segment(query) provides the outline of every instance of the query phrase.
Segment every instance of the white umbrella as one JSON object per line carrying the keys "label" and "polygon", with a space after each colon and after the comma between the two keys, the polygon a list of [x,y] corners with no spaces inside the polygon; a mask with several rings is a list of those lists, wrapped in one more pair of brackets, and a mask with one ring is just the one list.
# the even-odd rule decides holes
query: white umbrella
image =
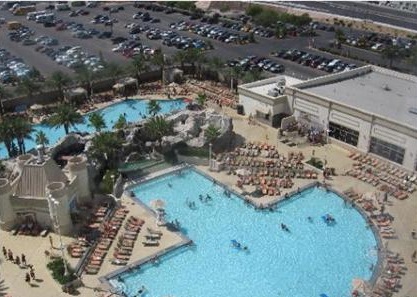
{"label": "white umbrella", "polygon": [[357,292],[358,295],[356,296],[365,296],[366,293],[368,289],[367,283],[362,279],[358,279],[356,278],[352,280],[352,292]]}
{"label": "white umbrella", "polygon": [[165,201],[161,199],[155,199],[150,202],[151,207],[152,207],[157,210],[160,209],[164,209],[165,207]]}
{"label": "white umbrella", "polygon": [[37,110],[42,109],[45,107],[42,105],[38,104],[34,104],[32,105],[31,105],[30,109],[33,110]]}

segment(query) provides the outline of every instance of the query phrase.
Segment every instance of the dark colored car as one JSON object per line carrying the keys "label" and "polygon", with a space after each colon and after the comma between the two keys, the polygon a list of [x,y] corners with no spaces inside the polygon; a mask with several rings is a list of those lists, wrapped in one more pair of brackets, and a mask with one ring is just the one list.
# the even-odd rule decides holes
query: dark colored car
{"label": "dark colored car", "polygon": [[100,33],[97,37],[101,39],[111,38],[112,34],[111,32],[107,31]]}

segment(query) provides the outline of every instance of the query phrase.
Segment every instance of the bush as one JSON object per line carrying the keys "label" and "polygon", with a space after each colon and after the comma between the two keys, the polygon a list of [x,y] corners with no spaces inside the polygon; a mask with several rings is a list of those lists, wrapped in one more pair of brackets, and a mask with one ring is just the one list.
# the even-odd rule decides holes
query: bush
{"label": "bush", "polygon": [[308,161],[306,163],[311,165],[319,169],[323,169],[323,162],[319,159],[315,157],[313,157]]}
{"label": "bush", "polygon": [[67,262],[68,272],[69,272],[67,276],[64,275],[65,270],[63,258],[59,258],[53,260],[47,264],[47,268],[52,272],[52,275],[55,280],[62,285],[63,285],[72,281],[77,278],[74,274],[74,271],[69,267]]}
{"label": "bush", "polygon": [[184,144],[179,144],[175,149],[177,150],[180,155],[189,156],[191,156],[203,158],[208,158],[209,156],[209,149],[206,147],[200,147],[202,148],[195,147],[191,147],[183,143]]}

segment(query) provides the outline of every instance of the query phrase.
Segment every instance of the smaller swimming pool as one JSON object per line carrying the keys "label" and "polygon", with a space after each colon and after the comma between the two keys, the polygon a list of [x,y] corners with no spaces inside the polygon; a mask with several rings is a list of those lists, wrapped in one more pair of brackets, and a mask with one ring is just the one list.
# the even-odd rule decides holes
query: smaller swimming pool
{"label": "smaller swimming pool", "polygon": [[[143,119],[143,117],[148,115],[147,106],[149,100],[136,100],[130,99],[119,102],[113,104],[98,110],[91,112],[92,113],[96,113],[98,112],[102,114],[106,123],[106,130],[111,130],[114,124],[118,119],[120,115],[124,114],[128,122],[135,122]],[[57,129],[49,127],[48,125],[38,124],[32,127],[37,131],[42,131],[47,135],[50,145],[54,145],[59,139],[65,135],[65,132],[63,127]],[[180,99],[174,100],[158,100],[161,109],[159,114],[165,114],[177,110],[181,110],[186,107],[187,103]],[[85,123],[78,125],[74,128],[70,128],[70,131],[83,132],[93,132],[94,128],[89,125],[88,117],[90,113],[84,115]],[[31,134],[32,139],[25,139],[26,150],[28,151],[36,147],[35,138],[36,131]],[[0,158],[7,158],[8,156],[4,143],[0,143]]]}

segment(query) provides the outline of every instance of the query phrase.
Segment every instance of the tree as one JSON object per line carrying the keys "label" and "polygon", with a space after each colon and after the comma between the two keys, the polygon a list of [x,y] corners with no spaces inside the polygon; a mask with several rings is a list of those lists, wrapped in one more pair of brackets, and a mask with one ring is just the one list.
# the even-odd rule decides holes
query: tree
{"label": "tree", "polygon": [[94,112],[89,115],[88,119],[90,123],[89,125],[93,127],[96,131],[97,132],[101,132],[101,130],[106,128],[106,124],[104,118],[102,114],[98,112]]}
{"label": "tree", "polygon": [[48,85],[58,90],[59,96],[59,98],[62,102],[64,99],[64,91],[67,86],[72,82],[71,78],[66,74],[61,71],[56,71],[51,74],[51,75],[47,82]]}
{"label": "tree", "polygon": [[161,108],[161,107],[158,101],[154,100],[150,100],[147,105],[148,113],[153,116],[154,116],[160,112]]}
{"label": "tree", "polygon": [[246,83],[248,83],[260,80],[263,76],[262,77],[262,72],[258,70],[254,69],[246,72],[243,76],[242,80]]}
{"label": "tree", "polygon": [[49,140],[44,132],[40,130],[38,130],[35,135],[35,141],[37,145],[42,145],[40,146],[44,147],[49,144]]}
{"label": "tree", "polygon": [[27,119],[19,117],[12,119],[11,123],[13,136],[16,138],[19,151],[19,154],[26,154],[25,139],[32,139],[31,134],[34,130],[32,125],[31,125]]}
{"label": "tree", "polygon": [[26,77],[19,81],[16,91],[20,94],[23,94],[29,97],[32,97],[34,93],[38,92],[41,89],[39,85],[34,82],[34,81]]}
{"label": "tree", "polygon": [[79,124],[84,123],[84,119],[82,115],[78,112],[76,110],[71,104],[61,104],[53,115],[48,119],[47,120],[47,124],[53,127],[59,128],[59,127],[63,126],[65,130],[65,133],[68,134],[69,132],[69,128],[71,127],[75,127],[75,125]]}
{"label": "tree", "polygon": [[392,68],[393,61],[399,58],[400,56],[400,51],[398,46],[396,46],[390,45],[392,46],[387,46],[382,50],[381,55],[383,59],[387,59],[389,62],[389,68]]}
{"label": "tree", "polygon": [[262,13],[263,11],[263,10],[262,6],[258,5],[249,5],[246,10],[246,14],[252,17],[256,16]]}
{"label": "tree", "polygon": [[152,141],[157,140],[161,140],[163,136],[171,135],[173,132],[173,126],[172,122],[166,120],[164,117],[160,116],[156,116],[148,120],[145,124],[145,132],[146,138],[147,138]]}
{"label": "tree", "polygon": [[204,106],[206,102],[207,98],[207,95],[204,93],[198,93],[198,95],[196,99],[197,103],[201,106]]}
{"label": "tree", "polygon": [[134,71],[132,71],[134,74],[139,84],[140,80],[140,75],[145,72],[149,70],[150,67],[149,66],[148,62],[143,54],[139,54],[141,55],[134,56],[134,57],[130,66],[130,68]]}
{"label": "tree", "polygon": [[75,70],[77,79],[80,84],[87,90],[88,96],[89,97],[92,95],[93,91],[93,82],[99,75],[100,74],[94,72],[89,68],[86,66],[81,66]]}
{"label": "tree", "polygon": [[113,84],[115,84],[117,80],[124,72],[123,68],[120,64],[113,62],[109,62],[104,64],[104,68],[103,72],[107,75],[111,77],[113,81]]}
{"label": "tree", "polygon": [[4,99],[10,95],[10,94],[1,84],[0,87],[0,113],[3,114],[4,114],[5,111],[3,105],[3,99]]}
{"label": "tree", "polygon": [[340,29],[337,29],[335,32],[335,38],[339,44],[341,44],[345,42],[346,41],[346,37],[344,31]]}
{"label": "tree", "polygon": [[233,80],[236,80],[236,84],[237,86],[244,75],[243,69],[240,67],[236,66],[231,69],[231,85],[235,85],[233,84]]}
{"label": "tree", "polygon": [[14,149],[15,145],[13,141],[14,139],[13,131],[11,123],[12,123],[12,119],[7,117],[5,117],[0,123],[0,141],[4,143],[7,151],[10,158],[15,156],[14,153]]}
{"label": "tree", "polygon": [[163,86],[164,84],[164,70],[166,63],[166,59],[164,54],[163,53],[161,48],[158,48],[155,52],[152,58],[152,63],[159,67],[161,76],[162,84]]}
{"label": "tree", "polygon": [[110,132],[104,132],[95,135],[92,140],[91,145],[89,149],[89,153],[91,157],[103,163],[105,169],[111,168],[112,169],[116,168],[117,163],[118,159],[119,153],[122,147],[122,140],[116,133]]}
{"label": "tree", "polygon": [[212,143],[217,139],[220,134],[220,132],[219,128],[215,127],[215,126],[210,124],[205,130],[204,137],[205,135],[206,140],[208,143]]}
{"label": "tree", "polygon": [[174,61],[180,63],[181,69],[185,70],[184,69],[184,66],[185,64],[188,60],[188,56],[186,51],[177,51],[175,55],[174,56]]}
{"label": "tree", "polygon": [[113,126],[113,129],[117,129],[119,130],[123,129],[127,126],[127,122],[126,117],[122,114],[121,114],[116,122]]}
{"label": "tree", "polygon": [[406,62],[414,68],[414,74],[417,74],[417,47],[413,47],[411,51],[409,56],[407,57]]}

